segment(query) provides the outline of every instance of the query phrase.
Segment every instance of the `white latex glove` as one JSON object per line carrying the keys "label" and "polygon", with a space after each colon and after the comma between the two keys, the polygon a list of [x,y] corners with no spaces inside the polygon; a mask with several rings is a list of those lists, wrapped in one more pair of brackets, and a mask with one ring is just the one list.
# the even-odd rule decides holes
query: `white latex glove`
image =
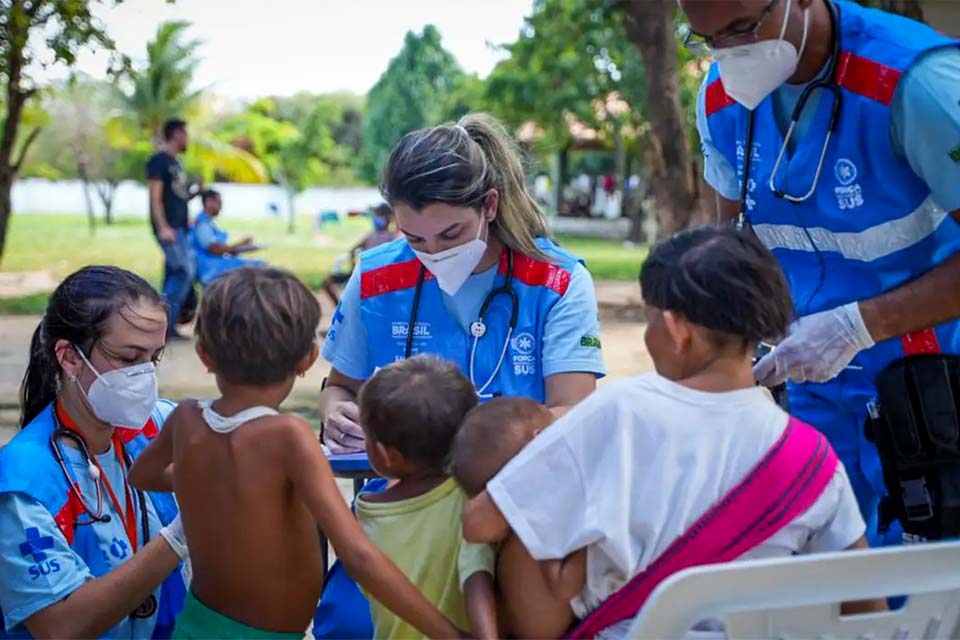
{"label": "white latex glove", "polygon": [[187,559],[189,554],[184,531],[179,513],[168,525],[160,529],[159,535],[163,537],[176,554],[183,560]]}
{"label": "white latex glove", "polygon": [[823,383],[835,378],[852,360],[860,351],[872,347],[875,343],[864,323],[858,303],[854,302],[837,308],[800,318],[791,325],[787,336],[773,351],[762,358],[754,367],[754,376],[761,385],[771,387],[781,384],[788,379],[794,383],[812,382]]}

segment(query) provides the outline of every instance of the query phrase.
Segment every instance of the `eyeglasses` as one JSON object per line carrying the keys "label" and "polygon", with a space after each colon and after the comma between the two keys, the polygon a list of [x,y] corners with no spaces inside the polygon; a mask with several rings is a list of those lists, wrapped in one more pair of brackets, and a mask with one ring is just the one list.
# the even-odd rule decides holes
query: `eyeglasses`
{"label": "eyeglasses", "polygon": [[747,44],[752,44],[759,40],[758,33],[764,21],[775,8],[780,0],[771,0],[754,23],[742,29],[728,29],[722,35],[714,36],[709,36],[697,33],[690,28],[689,24],[682,24],[679,28],[679,35],[684,46],[693,53],[700,56],[710,56],[714,50]]}

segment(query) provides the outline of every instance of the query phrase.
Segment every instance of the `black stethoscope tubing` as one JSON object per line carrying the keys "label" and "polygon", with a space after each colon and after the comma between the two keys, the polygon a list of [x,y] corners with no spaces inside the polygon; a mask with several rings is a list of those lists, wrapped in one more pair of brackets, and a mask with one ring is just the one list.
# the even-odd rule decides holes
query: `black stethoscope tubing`
{"label": "black stethoscope tubing", "polygon": [[[54,410],[55,428],[50,438],[50,444],[53,454],[67,481],[73,488],[77,495],[80,503],[86,513],[91,518],[90,522],[75,522],[79,526],[100,522],[107,523],[112,520],[112,515],[102,513],[102,494],[99,489],[99,483],[103,481],[98,478],[98,508],[95,514],[90,508],[78,485],[68,471],[67,465],[56,439],[66,437],[76,444],[89,466],[92,459],[85,441],[81,435],[63,427]],[[140,513],[140,522],[143,535],[143,545],[149,541],[149,521],[145,496],[143,490],[135,489]],[[132,464],[132,460],[124,447],[121,447],[121,454],[128,468]],[[130,541],[132,545],[137,545],[136,541]]]}
{"label": "black stethoscope tubing", "polygon": [[[514,261],[513,251],[507,248],[507,260],[508,266],[505,281],[501,286],[495,288],[488,293],[481,306],[478,317],[478,322],[482,324],[482,320],[496,296],[505,295],[509,297],[511,306],[511,313],[508,327],[511,331],[517,327],[518,319],[519,299],[513,287]],[[425,267],[421,264],[419,270],[418,278],[415,290],[411,314],[408,322],[404,358],[410,358],[412,351],[413,338],[426,271]]]}
{"label": "black stethoscope tubing", "polygon": [[[842,104],[842,94],[837,77],[841,49],[840,18],[840,8],[833,1],[828,1],[832,25],[833,40],[830,59],[824,79],[812,82],[803,90],[792,113],[790,126],[771,176],[770,183],[771,190],[776,197],[795,203],[801,202],[809,198],[817,184],[830,137],[837,130]],[[793,198],[773,185],[782,158],[794,128],[801,117],[809,98],[817,90],[829,91],[833,97],[833,101],[826,139],[811,193],[801,199]],[[748,187],[752,157],[752,152],[754,133],[754,111],[750,110],[747,116],[746,144],[744,150],[744,166],[740,192],[739,211],[736,225],[738,229],[750,224],[747,206]]]}

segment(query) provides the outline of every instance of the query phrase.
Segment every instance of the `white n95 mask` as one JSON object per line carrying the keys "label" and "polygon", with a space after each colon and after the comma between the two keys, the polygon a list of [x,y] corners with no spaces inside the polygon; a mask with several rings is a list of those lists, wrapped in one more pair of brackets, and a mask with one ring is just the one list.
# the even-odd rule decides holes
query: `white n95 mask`
{"label": "white n95 mask", "polygon": [[108,371],[102,374],[95,369],[81,350],[76,349],[84,362],[97,377],[85,394],[92,410],[98,419],[111,425],[140,430],[144,427],[158,401],[158,384],[155,365],[151,362]]}
{"label": "white n95 mask", "polygon": [[417,257],[425,267],[434,275],[441,290],[451,296],[457,293],[479,264],[487,248],[487,242],[480,239],[483,227],[482,223],[478,228],[478,233],[476,238],[464,244],[439,252],[432,254],[414,250]]}
{"label": "white n95 mask", "polygon": [[786,1],[783,25],[778,39],[763,41],[726,48],[714,49],[713,55],[717,62],[725,91],[734,100],[749,110],[753,110],[766,98],[796,73],[799,60],[805,48],[809,24],[809,10],[804,10],[804,27],[800,50],[784,38],[790,14],[791,0]]}

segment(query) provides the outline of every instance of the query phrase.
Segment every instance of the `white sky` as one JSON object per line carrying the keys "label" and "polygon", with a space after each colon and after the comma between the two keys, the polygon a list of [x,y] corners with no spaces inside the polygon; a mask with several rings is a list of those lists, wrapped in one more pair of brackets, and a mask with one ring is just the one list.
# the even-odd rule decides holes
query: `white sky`
{"label": "white sky", "polygon": [[[196,85],[228,98],[249,98],[266,95],[288,95],[302,90],[321,94],[345,89],[362,95],[367,92],[399,50],[407,30],[418,32],[429,22],[437,26],[447,47],[466,71],[487,75],[502,55],[490,46],[515,41],[525,15],[529,14],[533,0],[179,0],[173,5],[161,0],[127,0],[119,6],[97,10],[120,51],[132,57],[135,63],[145,58],[145,43],[152,37],[160,21],[185,20],[193,23],[189,35],[204,42],[199,52],[203,60],[197,72]],[[104,77],[106,55],[82,54],[76,68],[96,77]],[[63,76],[62,71],[36,72],[36,78]]]}

